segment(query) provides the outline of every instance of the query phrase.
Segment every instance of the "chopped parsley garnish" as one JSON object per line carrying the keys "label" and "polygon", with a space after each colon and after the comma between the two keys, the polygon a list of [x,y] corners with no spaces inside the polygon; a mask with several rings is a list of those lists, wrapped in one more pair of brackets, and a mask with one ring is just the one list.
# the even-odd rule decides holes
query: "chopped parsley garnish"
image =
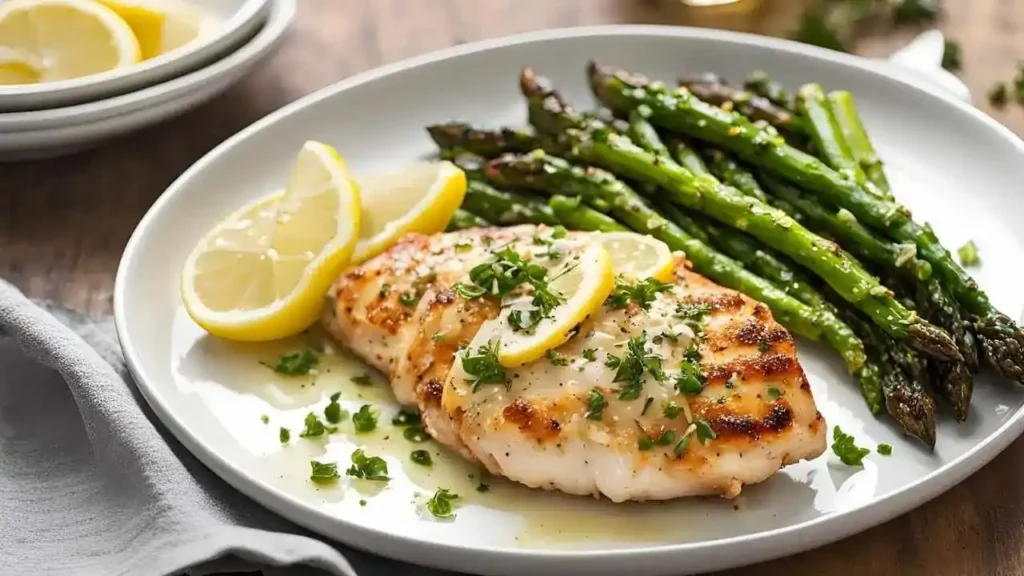
{"label": "chopped parsley garnish", "polygon": [[335,482],[340,477],[338,471],[336,463],[323,463],[316,461],[311,461],[311,471],[310,480],[315,483],[320,484],[329,484]]}
{"label": "chopped parsley garnish", "polygon": [[693,363],[699,363],[702,357],[699,348],[695,345],[691,345],[684,354],[685,361]]}
{"label": "chopped parsley garnish", "polygon": [[309,349],[289,354],[279,355],[277,362],[272,368],[276,373],[286,375],[306,375],[318,364],[319,358],[315,352]]}
{"label": "chopped parsley garnish", "polygon": [[371,432],[377,428],[378,413],[368,404],[363,404],[356,413],[352,415],[352,420],[355,431],[360,434]]}
{"label": "chopped parsley garnish", "polygon": [[695,432],[699,441],[705,444],[718,437],[710,425],[707,420],[700,419],[694,422],[696,426]]}
{"label": "chopped parsley garnish", "polygon": [[601,421],[603,417],[603,411],[608,405],[608,404],[605,398],[597,389],[592,389],[589,395],[587,403],[587,410],[584,415],[588,419]]}
{"label": "chopped parsley garnish", "polygon": [[280,427],[279,432],[279,440],[281,444],[287,444],[290,440],[291,435],[289,429],[284,427]]}
{"label": "chopped parsley garnish", "polygon": [[435,333],[431,337],[434,342],[439,343],[444,341],[446,336],[446,332],[439,331]]}
{"label": "chopped parsley garnish", "polygon": [[772,401],[776,400],[784,395],[783,391],[776,387],[771,386],[767,388],[766,393],[768,400]]}
{"label": "chopped parsley garnish", "polygon": [[379,296],[384,297],[386,297],[390,292],[390,285],[391,284],[385,283],[383,284],[382,284],[379,290]]}
{"label": "chopped parsley garnish", "polygon": [[959,248],[957,252],[962,265],[969,267],[977,266],[981,264],[981,260],[976,247],[973,241],[969,241]]}
{"label": "chopped parsley garnish", "polygon": [[651,405],[654,401],[653,397],[648,396],[645,402],[641,412],[641,416],[645,415]]}
{"label": "chopped parsley garnish", "polygon": [[675,446],[673,450],[674,455],[678,458],[685,452],[688,446],[689,442],[689,436],[683,436]]}
{"label": "chopped parsley garnish", "polygon": [[652,438],[641,425],[637,421],[637,426],[641,431],[642,435],[638,443],[638,449],[642,451],[647,451],[652,449],[656,446],[668,446],[675,442],[676,435],[673,430],[664,430],[657,439]]}
{"label": "chopped parsley garnish", "polygon": [[606,306],[612,309],[619,309],[627,307],[632,301],[642,309],[646,311],[650,309],[650,304],[655,300],[658,293],[672,290],[672,285],[664,283],[652,277],[633,284],[621,278],[617,279],[612,292],[605,302]]}
{"label": "chopped parsley garnish", "polygon": [[457,295],[463,298],[468,299],[480,298],[487,295],[487,289],[479,286],[459,283],[454,286],[453,288]]}
{"label": "chopped parsley garnish", "polygon": [[835,426],[833,433],[833,437],[834,441],[831,447],[834,454],[836,454],[844,464],[852,466],[862,465],[863,458],[869,454],[870,450],[856,446],[854,437],[843,432],[839,426]]}
{"label": "chopped parsley garnish", "polygon": [[455,244],[455,249],[456,253],[462,253],[467,252],[472,250],[473,246],[472,242],[466,241],[460,241]]}
{"label": "chopped parsley garnish", "polygon": [[548,349],[545,353],[546,358],[552,365],[559,366],[565,366],[569,365],[570,361],[568,357],[552,349]]}
{"label": "chopped parsley garnish", "polygon": [[469,381],[474,392],[483,384],[509,384],[507,369],[498,361],[498,351],[501,341],[498,341],[479,346],[474,354],[471,349],[465,351],[462,356],[462,363],[463,369],[470,378]]}
{"label": "chopped parsley garnish", "polygon": [[423,466],[432,466],[432,459],[430,453],[426,450],[419,449],[411,452],[410,458],[413,462]]}
{"label": "chopped parsley garnish", "polygon": [[372,380],[370,374],[362,374],[350,378],[350,381],[357,385],[362,386],[368,386],[372,385]]}
{"label": "chopped parsley garnish", "polygon": [[707,315],[711,312],[711,307],[708,303],[699,302],[697,303],[682,303],[676,306],[674,315],[684,320],[689,320],[699,322],[705,319]]}
{"label": "chopped parsley garnish", "polygon": [[396,426],[404,426],[419,425],[421,422],[421,416],[414,412],[403,410],[401,410],[392,418],[391,423]]}
{"label": "chopped parsley garnish", "polygon": [[508,314],[507,321],[513,332],[523,332],[528,334],[533,332],[540,320],[539,315],[533,313],[529,310],[526,311],[526,320],[524,321],[523,316],[524,310],[520,309],[515,309]]}
{"label": "chopped parsley garnish", "polygon": [[587,348],[582,351],[582,357],[588,361],[596,361],[597,357],[597,349],[591,348]]}
{"label": "chopped parsley garnish", "polygon": [[552,239],[562,239],[567,235],[567,231],[565,227],[561,225],[557,225],[552,229],[551,236]]}
{"label": "chopped parsley garnish", "polygon": [[490,490],[490,486],[486,483],[480,482],[477,487],[476,490],[478,492],[487,492]]}
{"label": "chopped parsley garnish", "polygon": [[340,397],[340,392],[336,392],[330,396],[330,402],[324,410],[325,419],[330,423],[337,424],[344,420],[348,416],[348,412],[342,409],[338,401]]}
{"label": "chopped parsley garnish", "polygon": [[445,519],[454,517],[453,508],[453,502],[459,498],[459,495],[451,492],[447,489],[441,488],[430,498],[426,506],[432,515],[436,517]]}
{"label": "chopped parsley garnish", "polygon": [[260,418],[262,423],[266,424],[269,423],[269,416],[264,414]]}
{"label": "chopped parsley garnish", "polygon": [[617,369],[613,382],[623,384],[619,391],[618,398],[622,400],[634,400],[638,398],[644,386],[645,374],[649,374],[657,380],[664,381],[665,375],[662,369],[662,357],[652,354],[648,354],[645,348],[647,340],[647,334],[644,330],[640,336],[631,338],[627,345],[627,353],[621,358],[611,354],[607,354],[606,366]]}
{"label": "chopped parsley garnish", "polygon": [[352,453],[351,458],[352,465],[346,472],[347,475],[361,479],[379,481],[389,481],[387,462],[380,457],[372,456],[367,456],[362,449],[357,449]]}
{"label": "chopped parsley garnish", "polygon": [[679,406],[673,402],[669,401],[665,406],[663,410],[663,413],[665,417],[671,420],[677,418],[681,410]]}
{"label": "chopped parsley garnish", "polygon": [[420,296],[413,292],[406,292],[399,296],[399,301],[402,305],[407,306],[413,306],[419,302]]}
{"label": "chopped parsley garnish", "polygon": [[417,425],[413,425],[406,428],[403,432],[404,438],[412,442],[419,443],[423,442],[429,439],[429,436],[421,426]]}
{"label": "chopped parsley garnish", "polygon": [[681,393],[692,395],[700,394],[703,389],[706,379],[702,372],[699,364],[689,361],[685,361],[680,366],[679,372],[676,377],[675,386]]}
{"label": "chopped parsley garnish", "polygon": [[882,455],[886,456],[890,456],[892,454],[893,448],[891,445],[884,443],[880,443],[877,447],[877,452]]}
{"label": "chopped parsley garnish", "polygon": [[532,322],[524,324],[520,316],[519,325],[524,328],[535,325],[540,319],[549,317],[553,309],[564,302],[563,296],[550,287],[550,281],[545,267],[528,261],[511,248],[507,247],[491,254],[489,259],[469,270],[472,284],[460,284],[455,287],[456,292],[461,296],[468,299],[490,295],[501,299],[523,284],[531,286],[533,290],[532,304],[538,310],[530,314]]}
{"label": "chopped parsley garnish", "polygon": [[325,434],[335,433],[338,429],[333,426],[325,426],[314,413],[311,412],[307,414],[304,420],[304,430],[298,435],[303,438],[314,437],[319,437]]}

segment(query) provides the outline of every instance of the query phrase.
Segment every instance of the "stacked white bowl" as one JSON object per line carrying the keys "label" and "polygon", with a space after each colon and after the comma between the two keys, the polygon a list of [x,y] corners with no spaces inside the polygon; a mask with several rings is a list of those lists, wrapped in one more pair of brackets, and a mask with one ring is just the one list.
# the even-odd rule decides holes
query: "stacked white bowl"
{"label": "stacked white bowl", "polygon": [[212,98],[240,79],[277,48],[295,14],[297,0],[188,0],[207,15],[209,25],[201,36],[179,48],[132,65],[97,74],[59,81],[28,84],[0,85],[0,162],[36,159],[72,153],[98,145],[103,141],[174,117]]}

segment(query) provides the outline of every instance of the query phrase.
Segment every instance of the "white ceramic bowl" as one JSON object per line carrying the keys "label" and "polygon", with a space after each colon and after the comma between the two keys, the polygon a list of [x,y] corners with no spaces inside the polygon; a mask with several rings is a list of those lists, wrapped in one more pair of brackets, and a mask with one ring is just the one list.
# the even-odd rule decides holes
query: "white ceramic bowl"
{"label": "white ceramic bowl", "polygon": [[188,74],[127,94],[85,104],[50,110],[0,114],[0,163],[57,156],[87,149],[107,139],[128,133],[173,117],[214,97],[242,78],[260,61],[269,56],[280,44],[296,12],[296,0],[270,0],[270,12],[265,24],[252,39],[238,49],[212,64]]}
{"label": "white ceramic bowl", "polygon": [[204,9],[217,23],[213,32],[176,50],[150,59],[133,66],[70,80],[26,85],[0,86],[0,116],[5,112],[56,108],[116,96],[185,74],[213,62],[248,41],[265,21],[269,12],[269,0],[186,0]]}
{"label": "white ceramic bowl", "polygon": [[[842,465],[830,451],[813,461],[791,465],[763,484],[747,487],[736,503],[710,498],[619,505],[496,483],[488,494],[478,495],[464,474],[430,477],[409,464],[408,445],[393,453],[382,436],[393,436],[383,385],[345,391],[342,401],[347,410],[369,401],[386,411],[376,437],[353,436],[348,428],[321,441],[295,440],[283,448],[277,439],[277,426],[299,427],[306,412],[321,409],[339,382],[300,387],[300,382],[280,380],[256,362],[275,358],[273,347],[231,345],[205,335],[183,311],[178,291],[180,270],[192,246],[220,219],[245,203],[281,187],[298,148],[309,138],[335,145],[356,173],[392,168],[436,151],[423,126],[456,118],[489,126],[523,123],[526,108],[517,88],[517,72],[526,64],[547,75],[581,108],[592,104],[583,68],[590,57],[669,81],[682,72],[715,71],[732,80],[762,68],[791,88],[808,81],[851,90],[886,167],[895,193],[952,248],[973,239],[985,261],[973,274],[997,307],[1019,321],[1024,304],[1024,229],[1019,225],[1024,203],[1018,184],[1024,180],[1024,143],[1006,128],[952,96],[939,96],[899,68],[787,41],[714,30],[635,26],[615,26],[547,31],[462,46],[373,70],[312,94],[253,124],[206,155],[175,181],[146,214],[128,244],[117,275],[114,298],[117,329],[129,368],[156,415],[191,452],[229,483],[267,507],[329,538],[404,560],[467,572],[509,575],[672,575],[720,569],[790,554],[841,538],[890,519],[952,487],[995,456],[1024,431],[1024,388],[999,379],[987,370],[977,377],[969,420],[960,426],[943,414],[934,453],[905,438],[889,420],[872,416],[834,352],[802,340],[798,349],[820,411],[830,427],[839,425],[863,446],[894,445],[891,458],[872,453],[861,468]],[[317,490],[308,480],[310,459],[347,463],[355,445],[387,458],[392,479],[378,495],[362,496],[351,482]],[[414,492],[429,494],[443,486],[464,495],[454,522],[437,522],[413,506]]]}

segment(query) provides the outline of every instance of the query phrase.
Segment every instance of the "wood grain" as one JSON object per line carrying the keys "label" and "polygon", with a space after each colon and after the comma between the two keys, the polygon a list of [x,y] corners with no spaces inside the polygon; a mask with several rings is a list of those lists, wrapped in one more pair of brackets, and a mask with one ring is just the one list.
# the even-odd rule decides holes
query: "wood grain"
{"label": "wood grain", "polygon": [[[258,118],[303,95],[358,72],[424,52],[479,39],[544,28],[605,23],[699,24],[780,35],[793,25],[799,2],[787,0],[766,1],[759,10],[746,16],[699,15],[668,0],[302,0],[298,18],[283,49],[227,94],[175,120],[69,158],[0,166],[0,274],[33,297],[51,299],[86,312],[109,313],[114,274],[125,243],[141,216],[174,178],[216,144]],[[854,574],[943,576],[1024,574],[1024,492],[1018,479],[1024,478],[1024,443],[1023,439],[967,481],[915,511],[846,540],[797,556],[722,574]],[[1024,3],[1016,0],[947,0],[947,17],[942,28],[963,43],[966,82],[981,96],[994,81],[1011,77],[1018,57],[1024,57]],[[869,36],[858,48],[865,54],[884,55],[907,40],[914,31]],[[1013,106],[995,117],[1024,134],[1024,112]]]}

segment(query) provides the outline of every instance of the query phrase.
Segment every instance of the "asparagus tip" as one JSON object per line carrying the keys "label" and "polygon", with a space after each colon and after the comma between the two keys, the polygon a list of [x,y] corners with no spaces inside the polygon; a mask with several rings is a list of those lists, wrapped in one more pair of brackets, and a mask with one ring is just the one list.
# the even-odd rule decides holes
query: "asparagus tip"
{"label": "asparagus tip", "polygon": [[927,395],[919,395],[903,394],[901,390],[886,396],[886,406],[888,411],[899,424],[906,434],[917,438],[926,444],[930,449],[934,449],[936,438],[936,424],[934,404]]}
{"label": "asparagus tip", "polygon": [[984,354],[985,360],[1002,375],[1020,384],[1024,384],[1024,334],[1018,326],[1008,317],[1001,313],[976,321],[977,336]]}
{"label": "asparagus tip", "polygon": [[907,336],[907,343],[914,349],[928,356],[942,361],[963,363],[964,360],[951,336],[939,328],[927,322],[919,320],[908,327]]}
{"label": "asparagus tip", "polygon": [[951,406],[955,419],[959,422],[963,422],[967,419],[970,402],[973,390],[973,376],[965,363],[946,362],[936,364],[933,376],[934,388],[944,400]]}

